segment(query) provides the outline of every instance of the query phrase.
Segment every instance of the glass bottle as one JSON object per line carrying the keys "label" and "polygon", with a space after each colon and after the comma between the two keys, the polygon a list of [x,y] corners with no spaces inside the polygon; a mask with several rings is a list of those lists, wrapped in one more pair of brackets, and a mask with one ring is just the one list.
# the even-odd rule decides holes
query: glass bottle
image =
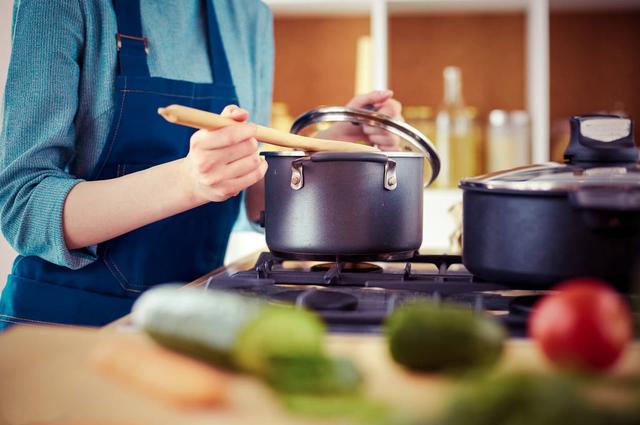
{"label": "glass bottle", "polygon": [[476,108],[465,106],[462,93],[462,80],[460,68],[450,66],[445,68],[443,73],[444,81],[444,98],[436,118],[436,145],[442,160],[442,170],[436,182],[438,187],[456,187],[461,178],[478,175],[482,170],[482,150],[480,133],[475,120]]}
{"label": "glass bottle", "polygon": [[425,106],[404,106],[402,114],[406,122],[424,134],[431,140],[435,140],[435,123],[432,108]]}
{"label": "glass bottle", "polygon": [[514,144],[510,130],[509,125],[508,115],[507,111],[496,109],[490,112],[488,117],[487,138],[487,170],[491,172],[503,170],[513,167],[513,150]]}
{"label": "glass bottle", "polygon": [[527,112],[518,110],[509,112],[502,110],[492,110],[489,114],[487,132],[487,170],[490,172],[500,171],[530,164],[530,138],[529,117]]}
{"label": "glass bottle", "polygon": [[272,107],[271,126],[276,129],[287,132],[289,132],[294,120],[292,116],[290,115],[288,105],[283,102],[273,102]]}

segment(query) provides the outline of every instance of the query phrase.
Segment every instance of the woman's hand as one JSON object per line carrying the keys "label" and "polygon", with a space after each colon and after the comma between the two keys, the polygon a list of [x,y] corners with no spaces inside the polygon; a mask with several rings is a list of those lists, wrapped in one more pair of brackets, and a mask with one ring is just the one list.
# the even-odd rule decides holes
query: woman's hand
{"label": "woman's hand", "polygon": [[[255,137],[256,129],[254,125],[247,123],[240,124],[214,131],[199,130],[191,136],[189,153],[186,157],[113,179],[89,181],[83,181],[75,185],[66,198],[63,213],[63,227],[65,242],[69,250],[95,245],[146,225],[199,206],[211,201],[223,201],[261,180],[267,169],[266,161],[259,156]],[[235,106],[228,106],[222,114],[240,122],[246,121],[249,113]],[[255,211],[261,206],[254,201],[256,205]]]}
{"label": "woman's hand", "polygon": [[[382,129],[365,125],[354,125],[350,123],[336,123],[326,130],[316,136],[320,137],[348,141],[364,141],[384,151],[397,151],[400,147],[400,138]],[[357,96],[350,100],[346,106],[351,107],[370,109],[389,116],[394,119],[399,120],[403,120],[401,113],[402,109],[401,103],[393,98],[393,92],[389,90],[383,91],[375,91]]]}
{"label": "woman's hand", "polygon": [[[256,133],[256,126],[247,122],[213,131],[201,130],[194,133],[190,140],[190,150],[183,163],[186,187],[192,194],[196,203],[201,203],[211,201],[220,202],[237,195],[246,188],[256,183],[262,179],[267,169],[267,163],[258,153],[258,143],[255,137]],[[221,114],[243,123],[248,117],[248,112],[234,105],[228,105]]]}

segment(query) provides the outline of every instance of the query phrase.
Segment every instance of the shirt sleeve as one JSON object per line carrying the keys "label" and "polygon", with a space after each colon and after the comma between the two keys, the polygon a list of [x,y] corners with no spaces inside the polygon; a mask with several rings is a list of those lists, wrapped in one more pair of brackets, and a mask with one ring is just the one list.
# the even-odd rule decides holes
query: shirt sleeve
{"label": "shirt sleeve", "polygon": [[66,248],[62,224],[63,207],[68,192],[81,181],[68,173],[68,166],[74,156],[76,134],[74,120],[78,106],[78,95],[84,34],[84,21],[78,0],[43,1],[39,0],[15,0],[12,33],[12,49],[4,98],[4,110],[0,135],[0,222],[3,234],[16,251],[25,256],[37,256],[52,263],[75,269],[83,267],[96,259],[96,246],[73,251]]}
{"label": "shirt sleeve", "polygon": [[269,125],[271,120],[271,109],[273,93],[274,67],[274,59],[275,55],[274,42],[274,32],[272,12],[268,6],[262,4],[262,9],[257,40],[257,51],[260,56],[258,59],[256,93],[255,100],[256,104],[254,109],[257,113],[255,119],[257,123],[264,125]]}

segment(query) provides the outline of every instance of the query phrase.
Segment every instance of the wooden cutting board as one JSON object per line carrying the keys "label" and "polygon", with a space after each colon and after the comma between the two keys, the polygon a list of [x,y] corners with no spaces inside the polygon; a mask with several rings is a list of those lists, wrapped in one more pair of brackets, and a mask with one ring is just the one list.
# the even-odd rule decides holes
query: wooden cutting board
{"label": "wooden cutting board", "polygon": [[[69,327],[24,327],[14,328],[0,335],[0,424],[72,424],[76,425],[199,424],[302,424],[341,423],[334,420],[322,422],[289,415],[281,406],[274,394],[266,387],[252,378],[239,376],[231,381],[229,405],[219,410],[201,411],[180,410],[123,386],[96,373],[87,363],[87,356],[95,345],[117,333],[129,332],[131,338],[147,338],[143,335],[130,331],[111,329],[103,330]],[[378,336],[330,335],[328,343],[330,351],[354,358],[365,377],[366,392],[373,397],[384,400],[407,411],[435,414],[450,396],[456,385],[441,376],[409,373],[392,362],[388,355],[384,340]],[[529,340],[510,340],[500,368],[507,370],[521,370],[542,371],[549,368]],[[619,376],[640,376],[640,343],[635,343],[612,373]]]}

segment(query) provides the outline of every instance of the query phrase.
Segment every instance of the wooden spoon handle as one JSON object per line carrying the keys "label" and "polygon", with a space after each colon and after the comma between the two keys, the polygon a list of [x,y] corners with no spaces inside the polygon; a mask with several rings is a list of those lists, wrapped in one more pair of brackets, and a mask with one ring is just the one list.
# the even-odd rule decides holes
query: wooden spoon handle
{"label": "wooden spoon handle", "polygon": [[[257,125],[256,138],[263,142],[278,146],[307,151],[363,152],[378,152],[377,148],[371,146],[341,141],[315,138],[297,135],[263,126]],[[200,129],[214,130],[229,126],[239,124],[235,120],[202,110],[174,104],[163,108],[159,108],[158,112],[163,118],[172,123]]]}

